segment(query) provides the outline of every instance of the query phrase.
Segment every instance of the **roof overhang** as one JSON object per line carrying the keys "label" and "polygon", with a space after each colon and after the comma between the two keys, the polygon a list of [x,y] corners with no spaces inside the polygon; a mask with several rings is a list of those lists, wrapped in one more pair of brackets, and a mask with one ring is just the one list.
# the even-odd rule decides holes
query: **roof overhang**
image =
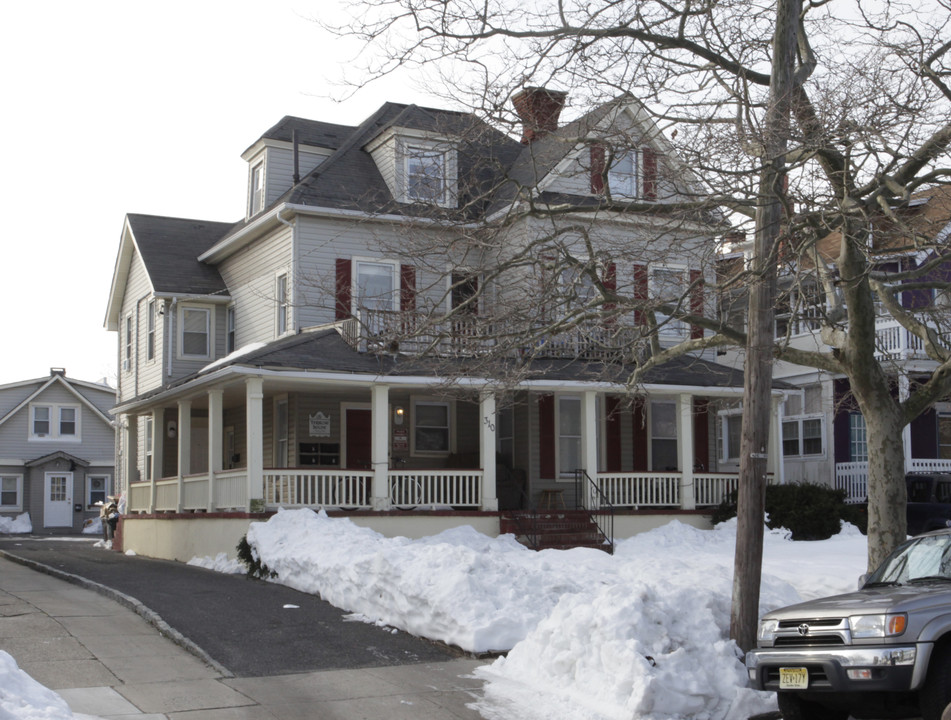
{"label": "roof overhang", "polygon": [[[140,254],[128,216],[124,220],[107,304],[104,326],[108,331],[117,331],[119,327],[119,318],[130,273],[134,256]],[[151,278],[146,274],[151,290]]]}

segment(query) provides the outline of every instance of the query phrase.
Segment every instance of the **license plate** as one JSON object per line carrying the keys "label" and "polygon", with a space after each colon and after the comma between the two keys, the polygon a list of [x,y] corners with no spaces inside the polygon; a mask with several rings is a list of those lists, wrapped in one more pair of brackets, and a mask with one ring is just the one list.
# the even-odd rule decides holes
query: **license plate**
{"label": "license plate", "polygon": [[808,672],[806,668],[802,667],[793,667],[789,668],[779,668],[780,678],[780,689],[788,690],[799,689],[808,689]]}

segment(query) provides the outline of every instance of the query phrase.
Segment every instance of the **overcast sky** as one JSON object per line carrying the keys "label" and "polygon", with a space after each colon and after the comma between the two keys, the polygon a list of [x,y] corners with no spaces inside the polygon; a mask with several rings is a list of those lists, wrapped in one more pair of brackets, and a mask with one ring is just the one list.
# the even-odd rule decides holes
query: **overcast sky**
{"label": "overcast sky", "polygon": [[169,0],[149,4],[138,0],[7,2],[0,11],[3,110],[0,119],[8,170],[0,175],[4,214],[0,284],[0,384],[45,376],[51,367],[64,367],[70,377],[93,381],[106,377],[114,385],[117,335],[104,329],[105,311],[124,215],[130,212],[233,222],[243,216],[247,169],[239,155],[285,114],[354,125],[387,100],[441,105],[396,77],[370,87],[342,104],[333,102],[341,63],[352,57],[357,48],[325,34],[310,18],[333,7],[333,0]]}

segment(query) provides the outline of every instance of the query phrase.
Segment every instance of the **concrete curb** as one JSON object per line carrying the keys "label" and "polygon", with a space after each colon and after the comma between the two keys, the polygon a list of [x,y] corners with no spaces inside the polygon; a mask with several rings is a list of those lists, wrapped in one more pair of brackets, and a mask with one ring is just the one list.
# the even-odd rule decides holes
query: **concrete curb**
{"label": "concrete curb", "polygon": [[0,549],[0,557],[22,565],[100,594],[135,612],[153,626],[164,636],[204,662],[225,678],[234,678],[234,674],[207,654],[202,648],[173,628],[157,613],[135,598],[111,588],[78,575],[66,572],[38,562],[21,557],[4,550]]}

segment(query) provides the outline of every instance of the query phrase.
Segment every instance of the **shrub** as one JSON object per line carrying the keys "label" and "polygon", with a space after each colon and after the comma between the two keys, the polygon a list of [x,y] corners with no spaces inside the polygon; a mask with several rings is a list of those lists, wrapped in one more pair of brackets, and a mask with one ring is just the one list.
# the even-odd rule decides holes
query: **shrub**
{"label": "shrub", "polygon": [[247,576],[254,578],[265,579],[276,577],[277,573],[271,570],[264,564],[260,560],[256,555],[253,550],[245,535],[241,539],[236,547],[238,560],[244,564],[247,569]]}
{"label": "shrub", "polygon": [[[842,520],[853,523],[865,534],[867,525],[867,518],[864,506],[849,505],[845,503],[845,491],[809,483],[772,485],[766,487],[765,509],[768,516],[767,525],[771,528],[783,527],[789,530],[794,540],[815,540],[826,539],[839,532]],[[734,492],[714,510],[712,517],[714,523],[722,522],[736,516],[736,493]]]}

